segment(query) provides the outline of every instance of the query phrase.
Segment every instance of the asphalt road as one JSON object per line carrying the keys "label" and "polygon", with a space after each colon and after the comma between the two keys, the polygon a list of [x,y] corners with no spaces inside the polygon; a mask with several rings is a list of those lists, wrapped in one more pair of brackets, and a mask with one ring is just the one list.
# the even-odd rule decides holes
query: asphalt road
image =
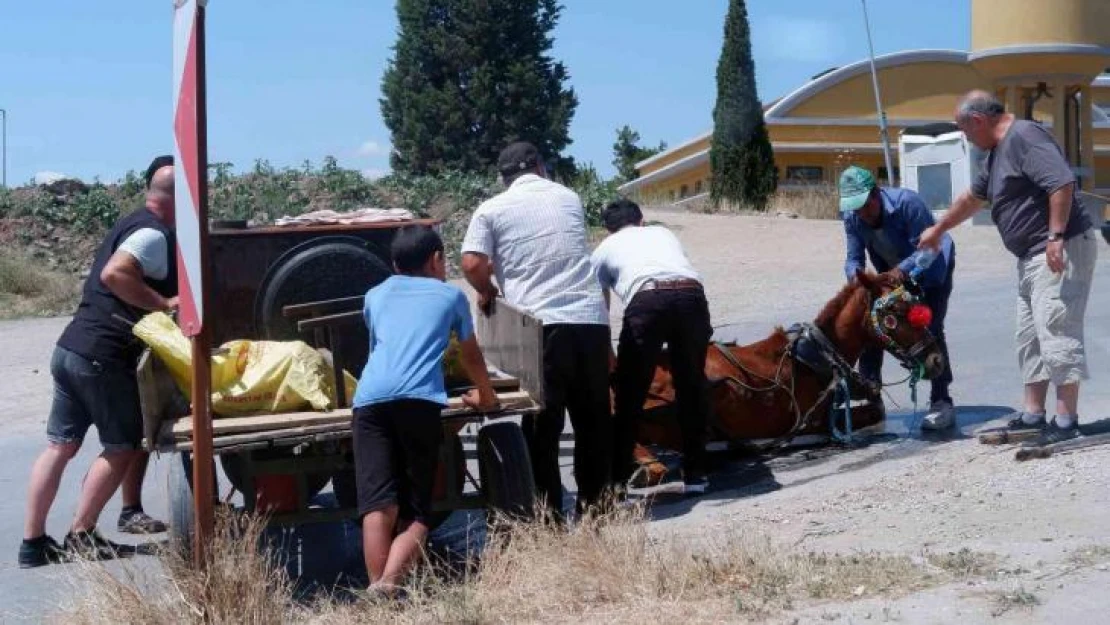
{"label": "asphalt road", "polygon": [[[957,378],[952,390],[960,410],[961,426],[996,416],[1000,409],[1018,404],[1021,388],[1012,344],[1015,287],[1013,275],[1000,273],[1001,277],[979,277],[972,281],[957,280],[948,322],[949,341]],[[47,611],[73,596],[73,578],[67,565],[24,571],[17,569],[16,554],[22,530],[26,482],[29,468],[43,444],[42,426],[11,428],[0,440],[0,544],[6,544],[7,556],[0,550],[0,617],[4,621],[39,621]],[[1087,315],[1087,343],[1093,380],[1084,386],[1081,403],[1082,423],[1110,417],[1110,390],[1103,379],[1110,363],[1110,251],[1103,247]],[[20,353],[47,354],[39,359],[46,360],[61,323],[55,319],[0,323],[0,336],[4,339],[6,354],[0,354],[0,371],[6,376],[0,406],[12,411],[20,396],[30,397],[39,410],[49,395],[49,375],[45,371],[19,380],[20,388],[12,388],[9,373],[19,369],[13,363],[15,345]],[[341,524],[317,528],[308,536],[285,536],[296,566],[307,578],[325,582],[343,573],[358,575],[359,563],[357,532]],[[66,474],[49,521],[49,532],[60,539],[72,516],[82,475],[99,448],[92,437]],[[718,329],[718,338],[751,341],[765,336],[772,326],[811,318],[820,307],[819,301],[795,304],[791,313]],[[146,508],[153,514],[165,519],[165,473],[167,459],[153,461],[146,488]],[[466,526],[480,525],[481,518],[467,519],[458,514],[450,522],[444,540],[448,545],[465,548]],[[699,516],[689,502],[660,502],[653,513],[665,518],[681,511],[694,523]],[[906,388],[891,389],[891,411],[897,422],[912,408]],[[113,529],[120,502],[115,498],[102,517],[102,527],[110,538],[124,540]],[[141,571],[157,571],[152,558],[140,555],[127,563]],[[885,361],[888,381],[901,378],[901,369],[889,358]],[[715,499],[726,497],[732,481],[723,476]],[[566,480],[570,484],[569,467],[565,466]],[[920,391],[927,398],[927,387]]]}

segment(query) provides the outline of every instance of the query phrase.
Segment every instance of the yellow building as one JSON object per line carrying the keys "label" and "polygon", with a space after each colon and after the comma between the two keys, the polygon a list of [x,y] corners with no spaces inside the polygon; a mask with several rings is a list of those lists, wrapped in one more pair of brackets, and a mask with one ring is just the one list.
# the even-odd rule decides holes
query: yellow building
{"label": "yellow building", "polygon": [[[1110,190],[1110,73],[1102,73],[1110,69],[1110,0],[971,0],[972,24],[971,50],[913,50],[876,57],[875,61],[897,177],[899,139],[903,130],[927,124],[951,122],[958,98],[975,87],[995,91],[1018,117],[1035,119],[1052,128],[1086,190]],[[868,167],[883,181],[887,180],[868,59],[829,70],[763,108],[781,188],[833,183],[843,168],[852,163]],[[710,131],[637,164],[640,177],[622,186],[622,191],[646,200],[681,202],[708,192]]]}

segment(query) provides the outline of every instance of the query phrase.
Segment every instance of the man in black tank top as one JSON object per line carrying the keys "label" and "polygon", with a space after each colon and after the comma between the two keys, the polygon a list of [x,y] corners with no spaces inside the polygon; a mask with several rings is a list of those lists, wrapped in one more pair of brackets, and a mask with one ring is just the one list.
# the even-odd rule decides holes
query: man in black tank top
{"label": "man in black tank top", "polygon": [[[166,530],[163,524],[142,513],[140,493],[148,455],[141,450],[142,420],[135,369],[143,347],[129,327],[149,311],[169,311],[177,307],[177,280],[174,229],[174,174],[172,157],[158,157],[147,171],[147,192],[144,206],[119,220],[103,240],[86,281],[77,311],[57,342],[50,366],[56,392],[47,425],[48,446],[34,465],[29,482],[28,509],[19,557],[20,567],[27,568],[64,560],[75,554],[86,558],[101,559],[119,556],[119,546],[101,537],[96,528],[98,516],[115,491],[123,484],[123,506],[118,529],[138,533]],[[45,533],[45,522],[67,464],[78,451],[90,426],[95,425],[103,448],[84,479],[73,524],[62,546]]]}

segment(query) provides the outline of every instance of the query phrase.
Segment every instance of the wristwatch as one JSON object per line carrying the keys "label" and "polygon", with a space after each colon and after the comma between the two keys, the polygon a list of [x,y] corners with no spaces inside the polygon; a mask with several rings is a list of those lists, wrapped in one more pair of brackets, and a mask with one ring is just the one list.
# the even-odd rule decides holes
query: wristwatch
{"label": "wristwatch", "polygon": [[1060,232],[1050,232],[1047,239],[1049,242],[1053,242],[1058,241],[1063,239],[1064,233]]}

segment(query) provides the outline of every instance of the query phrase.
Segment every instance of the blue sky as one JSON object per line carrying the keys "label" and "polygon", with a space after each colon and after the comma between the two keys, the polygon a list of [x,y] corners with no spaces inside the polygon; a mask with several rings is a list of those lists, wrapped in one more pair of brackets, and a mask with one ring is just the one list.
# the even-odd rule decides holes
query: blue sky
{"label": "blue sky", "polygon": [[[374,173],[388,169],[389,134],[382,121],[378,103],[381,76],[395,38],[394,3],[388,0],[210,0],[208,13],[209,159],[247,168],[259,157],[283,167],[334,154],[342,165]],[[113,180],[129,169],[142,169],[154,154],[171,151],[171,0],[44,0],[21,2],[0,2],[0,107],[8,110],[8,182],[14,186],[42,172],[58,172],[87,179]],[[715,92],[715,72],[727,0],[564,0],[565,12],[556,33],[555,56],[567,64],[580,103],[572,125],[569,152],[581,162],[592,162],[608,176],[615,128],[630,123],[651,145],[661,139],[672,145],[709,130]],[[759,94],[765,102],[790,92],[818,72],[866,57],[867,49],[859,0],[749,0]],[[876,54],[916,48],[969,48],[970,0],[869,0]]]}

